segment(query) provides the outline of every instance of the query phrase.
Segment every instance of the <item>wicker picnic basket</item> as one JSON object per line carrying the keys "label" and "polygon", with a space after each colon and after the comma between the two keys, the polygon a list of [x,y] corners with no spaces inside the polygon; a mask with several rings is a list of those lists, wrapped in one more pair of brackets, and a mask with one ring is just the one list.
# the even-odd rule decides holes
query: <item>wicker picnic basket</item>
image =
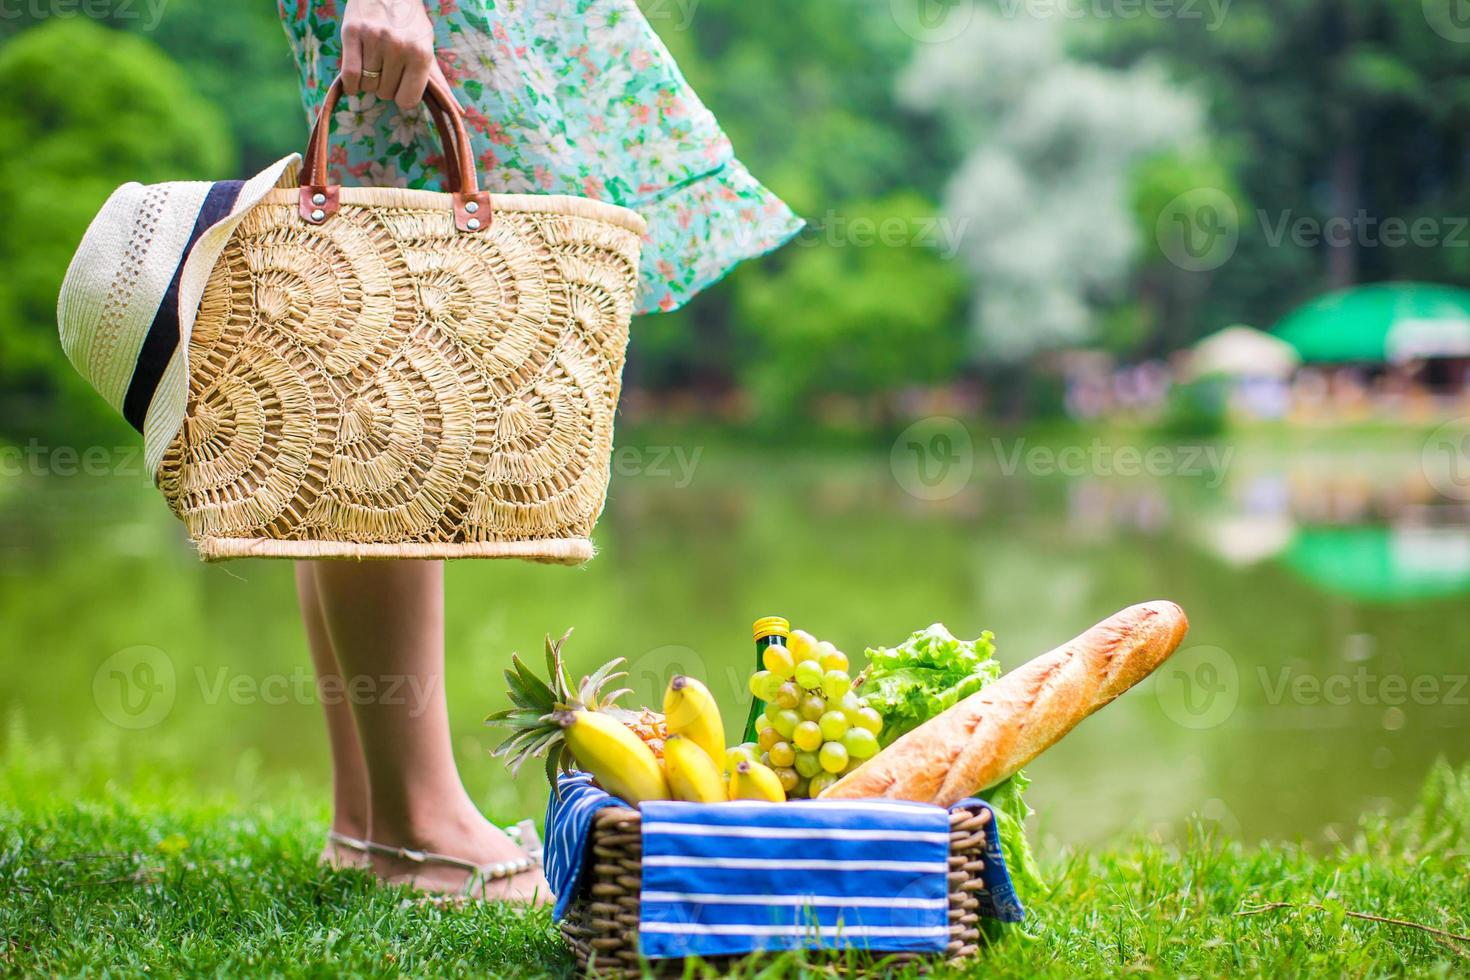
{"label": "wicker picnic basket", "polygon": [[443,143],[448,192],[330,185],[327,164],[328,128],[342,88],[338,78],[318,112],[298,184],[289,175],[244,216],[210,275],[189,341],[188,411],[158,473],[158,483],[205,560],[250,556],[297,558],[422,558],[509,557],[572,564],[591,558],[590,532],[603,507],[609,476],[613,423],[635,294],[643,220],[631,211],[580,197],[482,193],[461,111],[448,91],[432,84],[426,97]]}
{"label": "wicker picnic basket", "polygon": [[[613,977],[641,976],[650,965],[639,958],[640,893],[642,878],[642,839],[639,811],[629,808],[609,807],[594,813],[589,845],[590,857],[575,897],[559,927],[581,970],[590,974]],[[949,941],[943,957],[955,961],[977,954],[980,940],[979,912],[986,827],[990,819],[989,812],[958,807],[950,812],[949,879]],[[920,954],[898,953],[886,956],[892,960],[921,959]],[[679,961],[663,961],[678,970]]]}

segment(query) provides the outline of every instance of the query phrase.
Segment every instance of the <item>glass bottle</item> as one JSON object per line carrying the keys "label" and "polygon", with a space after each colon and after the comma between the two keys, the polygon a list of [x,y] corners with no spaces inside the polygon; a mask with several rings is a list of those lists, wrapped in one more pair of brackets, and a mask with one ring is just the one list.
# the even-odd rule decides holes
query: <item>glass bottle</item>
{"label": "glass bottle", "polygon": [[[755,645],[755,671],[763,670],[763,654],[766,648],[774,644],[784,645],[790,634],[790,624],[785,618],[777,616],[768,616],[756,620],[753,625],[753,634]],[[755,742],[759,733],[755,729],[755,720],[765,709],[766,703],[760,699],[753,697],[745,728],[743,742]]]}

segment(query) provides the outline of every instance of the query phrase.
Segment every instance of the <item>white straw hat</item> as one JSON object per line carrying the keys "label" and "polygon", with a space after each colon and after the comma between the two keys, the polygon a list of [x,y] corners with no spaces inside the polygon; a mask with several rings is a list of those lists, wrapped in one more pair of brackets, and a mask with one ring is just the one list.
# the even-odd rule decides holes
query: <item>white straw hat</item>
{"label": "white straw hat", "polygon": [[112,193],[87,230],[63,280],[57,305],[61,345],[71,362],[107,402],[143,434],[148,473],[154,474],[185,417],[188,391],[187,351],[190,334],[208,277],[240,218],[275,186],[294,184],[299,154],[291,154],[247,181],[127,183]]}

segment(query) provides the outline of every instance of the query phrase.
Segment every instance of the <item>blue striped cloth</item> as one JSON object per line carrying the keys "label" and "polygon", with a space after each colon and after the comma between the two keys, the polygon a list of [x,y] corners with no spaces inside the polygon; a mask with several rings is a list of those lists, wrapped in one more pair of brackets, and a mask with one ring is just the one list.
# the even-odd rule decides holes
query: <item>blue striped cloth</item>
{"label": "blue striped cloth", "polygon": [[[640,932],[641,952],[649,959],[740,954],[766,949],[858,947],[876,951],[942,952],[948,943],[948,813],[937,807],[912,803],[872,800],[771,803],[743,801],[715,804],[651,802],[642,805],[643,867]],[[546,873],[557,898],[556,917],[564,915],[581,874],[592,816],[601,807],[622,804],[581,775],[563,776],[547,810]],[[981,913],[1001,921],[1019,922],[1024,912],[1012,889],[992,820],[988,828]],[[989,809],[982,800],[965,803]]]}
{"label": "blue striped cloth", "polygon": [[590,774],[579,772],[560,776],[548,802],[543,847],[543,869],[549,885],[556,899],[552,915],[558,920],[564,917],[569,907],[581,875],[587,851],[592,818],[598,810],[612,806],[628,806],[624,802],[593,785]]}

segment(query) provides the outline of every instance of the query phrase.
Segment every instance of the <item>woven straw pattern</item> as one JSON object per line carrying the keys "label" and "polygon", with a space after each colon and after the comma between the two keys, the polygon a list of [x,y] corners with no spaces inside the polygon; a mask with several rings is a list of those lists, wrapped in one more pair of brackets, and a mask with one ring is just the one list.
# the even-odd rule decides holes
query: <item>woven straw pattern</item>
{"label": "woven straw pattern", "polygon": [[490,229],[474,235],[455,231],[447,194],[386,189],[343,189],[341,211],[319,226],[301,221],[294,192],[277,189],[243,218],[210,275],[190,340],[189,406],[184,425],[161,466],[158,483],[205,559],[258,555],[282,557],[516,557],[575,564],[592,556],[589,534],[605,501],[615,412],[636,284],[640,223],[635,214],[569,197],[498,197]]}
{"label": "woven straw pattern", "polygon": [[[680,961],[640,961],[638,935],[642,878],[642,837],[639,811],[610,806],[592,815],[591,859],[572,904],[559,927],[581,970],[590,975],[613,977],[639,977],[649,972],[683,975],[685,965]],[[990,818],[989,812],[957,808],[950,813],[949,900],[949,941],[942,958],[953,961],[974,956],[979,950],[979,894],[983,889],[984,829]],[[885,955],[884,960],[893,964],[931,959],[911,952]]]}
{"label": "woven straw pattern", "polygon": [[[137,208],[131,235],[123,252],[114,278],[105,294],[99,319],[102,324],[120,324],[127,320],[139,282],[144,274],[150,244],[159,227],[169,194],[169,188],[163,184],[147,187]],[[130,361],[117,356],[117,349],[125,340],[135,345],[141,342],[139,335],[147,328],[143,317],[136,312],[132,317],[131,331],[120,329],[105,329],[92,336],[95,345],[87,354],[89,363],[104,387],[103,393],[115,407],[120,407],[127,389]],[[112,365],[110,378],[101,373]]]}

